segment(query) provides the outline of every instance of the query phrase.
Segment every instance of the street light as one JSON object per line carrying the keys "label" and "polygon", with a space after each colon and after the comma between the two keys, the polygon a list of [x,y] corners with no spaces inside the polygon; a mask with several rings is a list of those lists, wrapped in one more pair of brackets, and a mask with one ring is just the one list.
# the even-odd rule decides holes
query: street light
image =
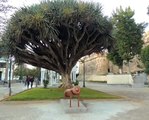
{"label": "street light", "polygon": [[79,61],[82,62],[83,66],[83,87],[85,87],[85,57]]}
{"label": "street light", "polygon": [[83,64],[83,87],[85,87],[85,57],[82,62]]}

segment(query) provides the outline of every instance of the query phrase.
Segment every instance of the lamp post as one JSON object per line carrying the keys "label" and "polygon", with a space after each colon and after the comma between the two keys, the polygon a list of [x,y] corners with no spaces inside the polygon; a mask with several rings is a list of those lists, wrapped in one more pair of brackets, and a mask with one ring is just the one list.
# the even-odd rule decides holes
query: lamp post
{"label": "lamp post", "polygon": [[85,57],[82,61],[83,65],[83,87],[85,87]]}
{"label": "lamp post", "polygon": [[8,85],[9,89],[9,96],[11,96],[11,67],[12,63],[11,56],[9,56],[9,87]]}

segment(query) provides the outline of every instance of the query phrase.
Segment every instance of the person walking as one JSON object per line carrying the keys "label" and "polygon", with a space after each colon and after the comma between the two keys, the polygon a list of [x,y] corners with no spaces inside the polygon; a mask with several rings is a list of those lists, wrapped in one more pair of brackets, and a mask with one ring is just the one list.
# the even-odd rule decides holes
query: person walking
{"label": "person walking", "polygon": [[28,76],[27,75],[26,80],[27,89],[29,89],[30,81],[30,77]]}
{"label": "person walking", "polygon": [[34,77],[34,75],[31,79],[30,77],[31,87],[32,88],[33,87]]}

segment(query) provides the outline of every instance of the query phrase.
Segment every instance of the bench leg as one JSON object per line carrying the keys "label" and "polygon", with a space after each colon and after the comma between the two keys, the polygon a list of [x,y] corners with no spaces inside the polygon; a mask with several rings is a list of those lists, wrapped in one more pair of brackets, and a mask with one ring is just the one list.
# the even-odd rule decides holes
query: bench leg
{"label": "bench leg", "polygon": [[71,96],[70,99],[70,108],[72,106],[71,103]]}
{"label": "bench leg", "polygon": [[78,95],[78,107],[80,107],[80,102],[79,104],[80,99],[79,101],[80,98],[80,95]]}

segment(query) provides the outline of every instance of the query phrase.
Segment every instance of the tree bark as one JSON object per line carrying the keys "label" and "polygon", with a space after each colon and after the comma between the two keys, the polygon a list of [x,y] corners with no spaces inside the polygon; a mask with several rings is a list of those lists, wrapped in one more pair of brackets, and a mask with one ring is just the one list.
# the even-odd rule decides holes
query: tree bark
{"label": "tree bark", "polygon": [[64,73],[66,74],[62,74],[62,85],[61,83],[60,88],[72,88],[72,84],[71,80],[70,75],[69,73]]}

